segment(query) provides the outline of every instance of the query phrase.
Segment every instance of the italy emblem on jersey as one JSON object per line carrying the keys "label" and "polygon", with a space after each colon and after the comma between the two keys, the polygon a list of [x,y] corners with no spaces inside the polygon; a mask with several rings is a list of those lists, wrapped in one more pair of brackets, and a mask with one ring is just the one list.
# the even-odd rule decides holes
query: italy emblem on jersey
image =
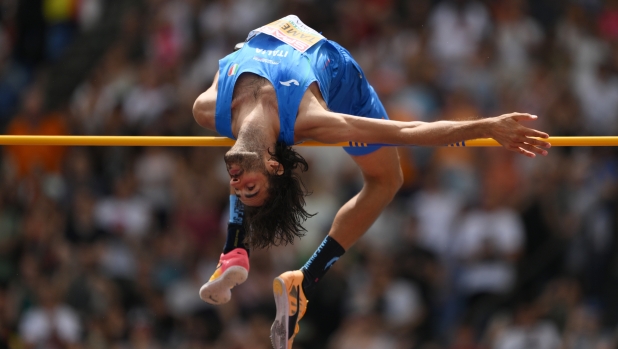
{"label": "italy emblem on jersey", "polygon": [[239,66],[238,64],[233,64],[230,68],[227,74],[229,76],[231,76],[237,73]]}

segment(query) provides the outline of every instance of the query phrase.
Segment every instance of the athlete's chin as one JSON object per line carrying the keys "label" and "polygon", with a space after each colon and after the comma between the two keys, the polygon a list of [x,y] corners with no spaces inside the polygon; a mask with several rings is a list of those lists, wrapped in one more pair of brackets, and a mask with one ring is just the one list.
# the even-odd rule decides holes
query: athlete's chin
{"label": "athlete's chin", "polygon": [[240,165],[247,162],[260,160],[260,156],[257,152],[244,151],[240,151],[231,149],[225,154],[224,159],[228,166],[234,164]]}
{"label": "athlete's chin", "polygon": [[241,172],[262,171],[264,166],[262,159],[258,153],[243,151],[236,151],[230,150],[225,154],[224,159],[229,174],[234,176],[234,172]]}

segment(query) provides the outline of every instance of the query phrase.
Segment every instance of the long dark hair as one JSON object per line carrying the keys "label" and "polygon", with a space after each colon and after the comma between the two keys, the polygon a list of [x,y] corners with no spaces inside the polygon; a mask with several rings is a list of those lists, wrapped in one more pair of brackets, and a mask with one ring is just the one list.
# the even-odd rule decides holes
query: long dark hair
{"label": "long dark hair", "polygon": [[315,215],[307,212],[304,208],[306,196],[310,194],[306,189],[299,175],[308,169],[308,165],[305,159],[290,147],[280,142],[276,142],[273,152],[269,151],[270,156],[283,166],[283,174],[268,174],[269,185],[268,192],[268,198],[262,206],[256,207],[245,206],[244,222],[247,233],[246,243],[253,248],[262,248],[270,246],[286,245],[293,242],[295,238],[304,236],[306,230],[302,225],[307,219]]}

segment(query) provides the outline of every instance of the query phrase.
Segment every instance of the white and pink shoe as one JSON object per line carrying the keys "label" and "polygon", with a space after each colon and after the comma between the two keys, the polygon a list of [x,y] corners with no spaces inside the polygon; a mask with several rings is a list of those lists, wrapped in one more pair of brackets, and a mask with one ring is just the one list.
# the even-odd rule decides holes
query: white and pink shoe
{"label": "white and pink shoe", "polygon": [[247,279],[249,271],[249,260],[247,252],[242,248],[237,248],[225,254],[221,254],[219,262],[215,271],[208,282],[201,287],[199,293],[201,299],[208,303],[216,305],[227,303],[231,298],[231,289],[243,283]]}

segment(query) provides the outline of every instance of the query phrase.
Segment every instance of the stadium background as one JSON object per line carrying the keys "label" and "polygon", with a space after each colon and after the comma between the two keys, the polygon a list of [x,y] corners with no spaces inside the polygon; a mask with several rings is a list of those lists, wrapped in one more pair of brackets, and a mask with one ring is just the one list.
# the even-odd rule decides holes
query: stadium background
{"label": "stadium background", "polygon": [[[533,127],[561,136],[618,134],[618,0],[478,0],[288,0],[4,0],[0,2],[0,123],[5,134],[149,135],[208,135],[191,117],[192,102],[211,82],[219,60],[252,29],[289,13],[351,50],[379,93],[393,120],[462,120],[520,110],[541,116]],[[554,148],[546,158],[528,159],[500,149],[401,148],[406,181],[403,189],[370,231],[329,272],[310,305],[294,347],[339,349],[616,348],[618,342],[618,153],[615,148]],[[4,147],[1,152],[0,191],[0,348],[123,348],[252,349],[270,348],[268,335],[274,312],[270,281],[281,272],[300,267],[322,240],[337,209],[363,185],[356,168],[340,148],[302,149],[311,166],[304,179],[314,194],[307,199],[309,211],[320,213],[307,223],[308,235],[292,246],[252,252],[250,280],[234,290],[232,303],[215,308],[198,299],[198,288],[212,273],[222,247],[227,213],[228,189],[221,148]]]}

